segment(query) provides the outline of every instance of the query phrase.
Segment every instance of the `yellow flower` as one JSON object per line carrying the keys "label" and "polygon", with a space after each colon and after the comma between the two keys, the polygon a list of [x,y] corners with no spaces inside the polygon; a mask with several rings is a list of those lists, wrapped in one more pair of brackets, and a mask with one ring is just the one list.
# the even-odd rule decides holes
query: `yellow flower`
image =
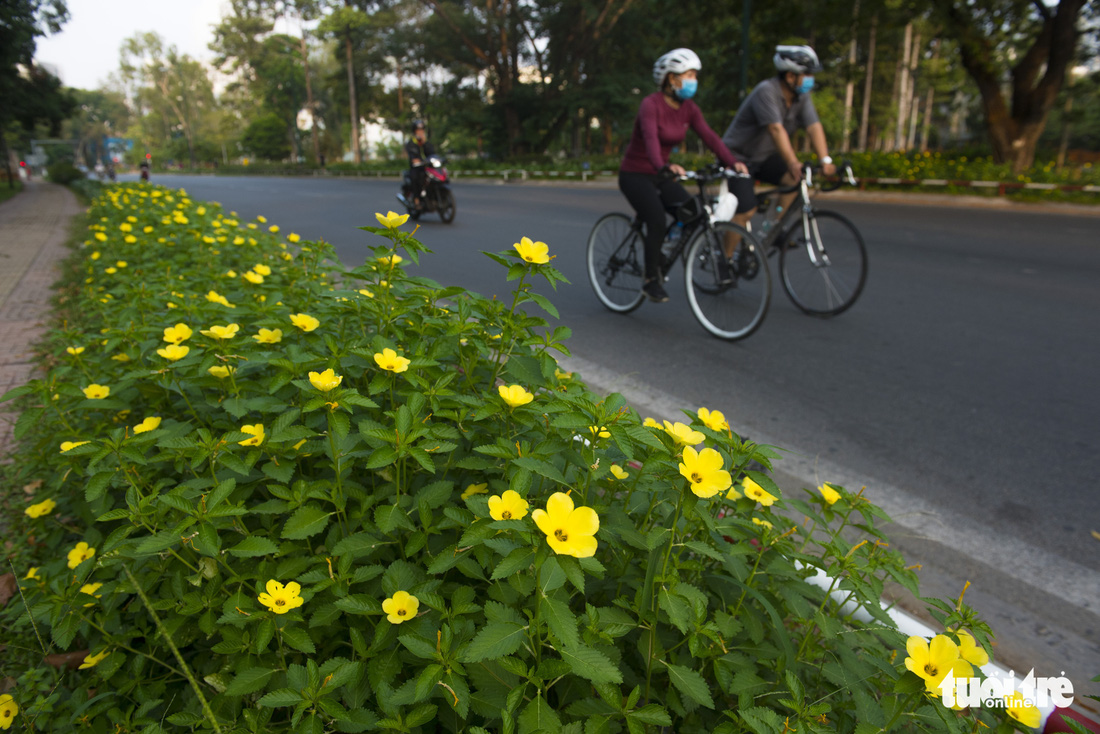
{"label": "yellow flower", "polygon": [[705,435],[693,429],[681,422],[671,423],[667,419],[664,423],[664,429],[669,436],[679,445],[686,446],[694,446],[702,443],[705,439]]}
{"label": "yellow flower", "polygon": [[698,414],[699,420],[712,430],[717,431],[725,431],[729,430],[729,425],[721,411],[711,411],[706,408],[700,408]]}
{"label": "yellow flower", "polygon": [[610,472],[616,479],[623,480],[627,479],[630,475],[622,467],[617,464],[612,464],[610,468]]}
{"label": "yellow flower", "polygon": [[240,236],[237,236],[233,239],[232,244],[237,245],[241,245],[245,242],[244,238]]}
{"label": "yellow flower", "polygon": [[529,263],[536,264],[544,264],[549,262],[548,247],[545,242],[534,242],[527,237],[522,237],[520,242],[513,245],[515,249],[523,260]]}
{"label": "yellow flower", "polygon": [[295,233],[291,233],[287,235],[288,242],[289,241],[292,243],[296,243],[300,241],[300,236]]}
{"label": "yellow flower", "polygon": [[732,486],[729,490],[726,495],[726,499],[735,500],[741,498],[742,494],[737,490],[736,486]]}
{"label": "yellow flower", "polygon": [[24,578],[25,580],[34,579],[38,579],[39,577],[38,575],[39,567],[30,567],[27,573]]}
{"label": "yellow flower", "polygon": [[211,289],[205,297],[207,301],[221,304],[230,308],[235,308],[235,306],[229,302],[225,296],[219,294]]}
{"label": "yellow flower", "polygon": [[830,505],[835,504],[841,497],[839,492],[827,483],[823,483],[818,489],[824,500]]}
{"label": "yellow flower", "polygon": [[594,438],[609,438],[611,434],[606,428],[605,426],[589,426],[589,430],[593,437]]}
{"label": "yellow flower", "polygon": [[211,375],[220,379],[224,379],[235,372],[236,368],[224,365],[216,365],[208,368],[207,372]]}
{"label": "yellow flower", "polygon": [[376,213],[376,218],[382,226],[392,229],[399,227],[405,224],[409,217],[408,213],[404,215],[400,215],[390,210],[386,215]]}
{"label": "yellow flower", "polygon": [[244,433],[253,436],[250,438],[238,441],[238,445],[249,446],[256,446],[261,444],[265,440],[264,426],[258,423],[253,425],[249,424],[243,425],[240,430]]}
{"label": "yellow flower", "polygon": [[80,441],[74,442],[70,441],[66,441],[61,443],[60,448],[61,453],[64,453],[70,450],[79,446],[87,444],[90,441]]}
{"label": "yellow flower", "polygon": [[92,668],[109,656],[110,652],[109,650],[105,650],[100,653],[94,655],[90,654],[85,657],[78,669],[83,670]]}
{"label": "yellow flower", "polygon": [[232,338],[239,332],[240,326],[234,322],[225,326],[214,325],[208,329],[199,331],[204,335],[221,340],[227,340]]}
{"label": "yellow flower", "polygon": [[[85,584],[79,589],[80,593],[84,593],[97,598],[101,598],[101,595],[95,593],[104,584],[100,583],[91,583],[89,584]],[[94,606],[94,602],[84,604],[85,607],[90,607]]]}
{"label": "yellow flower", "polygon": [[770,506],[776,501],[777,497],[765,490],[751,478],[745,477],[743,480],[744,493],[747,498],[753,499],[765,506]]}
{"label": "yellow flower", "polygon": [[0,695],[0,729],[6,730],[9,729],[19,711],[19,708],[14,699],[10,694]]}
{"label": "yellow flower", "polygon": [[260,284],[264,282],[264,276],[252,271],[245,272],[243,277],[251,283],[254,284]]}
{"label": "yellow flower", "polygon": [[257,273],[264,276],[269,276],[272,272],[270,267],[263,264],[256,264],[252,270]]}
{"label": "yellow flower", "polygon": [[329,368],[320,373],[313,371],[309,372],[308,375],[311,385],[322,392],[327,392],[332,390],[339,386],[342,382],[344,376],[336,375],[333,369]]}
{"label": "yellow flower", "polygon": [[305,332],[311,332],[318,328],[320,324],[319,320],[309,315],[302,313],[290,315],[290,319],[293,325]]}
{"label": "yellow flower", "polygon": [[162,357],[170,361],[177,361],[186,356],[189,352],[190,348],[186,346],[181,346],[176,344],[172,344],[164,348],[157,349],[157,354]]}
{"label": "yellow flower", "polygon": [[587,507],[575,507],[572,499],[566,493],[556,492],[547,501],[546,510],[537,509],[532,512],[532,518],[538,527],[547,537],[548,544],[555,553],[582,558],[594,556],[597,546],[595,535],[599,529],[599,517],[595,511]]}
{"label": "yellow flower", "polygon": [[383,352],[374,354],[373,356],[376,363],[382,369],[396,373],[400,373],[407,370],[411,360],[397,355],[395,351],[389,348],[384,348]]}
{"label": "yellow flower", "polygon": [[152,431],[159,427],[162,421],[161,417],[152,416],[146,418],[138,425],[134,426],[134,434],[139,434]]}
{"label": "yellow flower", "polygon": [[88,399],[103,399],[109,396],[110,392],[110,387],[97,384],[92,384],[82,389],[83,392]]}
{"label": "yellow flower", "polygon": [[555,367],[555,376],[558,380],[562,381],[566,381],[571,379],[574,373],[570,372],[565,372]]}
{"label": "yellow flower", "polygon": [[[107,241],[107,235],[102,232],[96,232],[94,236],[96,240],[101,241]],[[93,253],[94,255],[99,253]]]}
{"label": "yellow flower", "polygon": [[274,234],[274,233],[278,233],[279,229],[278,225],[273,225],[269,227],[269,231]]}
{"label": "yellow flower", "polygon": [[388,256],[381,256],[378,258],[379,262],[388,267],[394,266],[402,262],[403,258],[396,254]]}
{"label": "yellow flower", "polygon": [[959,657],[958,646],[948,637],[941,634],[934,637],[930,643],[918,635],[909,637],[906,644],[908,655],[904,662],[907,669],[924,679],[927,690],[933,693],[939,693],[939,686]]}
{"label": "yellow flower", "polygon": [[958,646],[960,657],[972,664],[982,666],[989,663],[989,656],[985,649],[977,644],[976,640],[967,630],[959,630],[955,631],[959,638]]}
{"label": "yellow flower", "polygon": [[472,496],[479,494],[487,494],[487,483],[481,483],[479,484],[471,484],[461,493],[461,499],[465,500]]}
{"label": "yellow flower", "polygon": [[46,499],[41,502],[28,506],[24,511],[27,516],[31,518],[36,518],[50,514],[56,506],[56,502],[51,499]]}
{"label": "yellow flower", "polygon": [[419,606],[419,600],[404,590],[396,591],[393,596],[384,600],[382,604],[383,611],[387,614],[387,620],[393,624],[400,624],[414,618],[417,614]]}
{"label": "yellow flower", "polygon": [[259,594],[258,601],[276,614],[284,614],[303,605],[304,601],[300,595],[301,586],[296,582],[290,582],[285,585],[271,578],[266,584],[266,593]]}
{"label": "yellow flower", "polygon": [[119,227],[120,231],[127,232],[131,232],[133,228],[131,224],[127,223],[122,223]]}
{"label": "yellow flower", "polygon": [[498,392],[500,396],[511,409],[530,403],[534,398],[533,394],[524,389],[522,386],[516,384],[507,386],[498,386]]}
{"label": "yellow flower", "polygon": [[488,501],[490,516],[495,520],[520,520],[528,514],[528,503],[515,490],[506,490],[501,496],[491,496]]}
{"label": "yellow flower", "polygon": [[120,260],[116,262],[116,267],[121,268],[125,268],[129,265],[126,261]]}
{"label": "yellow flower", "polygon": [[662,428],[661,424],[651,417],[646,417],[643,422],[643,427],[656,428]]}
{"label": "yellow flower", "polygon": [[93,557],[96,551],[94,547],[90,547],[86,542],[80,542],[72,549],[67,553],[68,563],[68,568],[73,569],[77,568],[81,563]]}
{"label": "yellow flower", "polygon": [[164,328],[163,341],[172,344],[180,344],[190,338],[193,333],[192,329],[186,324],[182,323],[178,323],[174,326]]}
{"label": "yellow flower", "polygon": [[282,338],[282,333],[281,329],[273,329],[260,328],[258,334],[252,336],[253,339],[262,344],[272,344],[280,342]]}
{"label": "yellow flower", "polygon": [[360,289],[359,288],[358,293],[367,297],[371,298],[375,297],[373,293],[366,289]]}
{"label": "yellow flower", "polygon": [[769,530],[773,529],[773,524],[770,522],[759,518],[753,517],[752,520],[753,524],[764,527]]}
{"label": "yellow flower", "polygon": [[679,466],[680,474],[689,480],[692,492],[698,497],[707,498],[727,489],[732,485],[732,478],[728,471],[723,469],[724,461],[720,453],[710,448],[705,448],[698,452],[690,446],[686,446],[683,451],[683,461]]}
{"label": "yellow flower", "polygon": [[66,348],[66,352],[72,356],[76,356],[81,354],[85,351],[85,347],[70,347],[72,346]]}
{"label": "yellow flower", "polygon": [[1041,716],[1039,709],[1035,706],[1028,703],[1021,693],[1018,691],[1009,696],[1005,696],[1005,707],[1007,712],[1011,717],[1027,727],[1034,729],[1039,727]]}

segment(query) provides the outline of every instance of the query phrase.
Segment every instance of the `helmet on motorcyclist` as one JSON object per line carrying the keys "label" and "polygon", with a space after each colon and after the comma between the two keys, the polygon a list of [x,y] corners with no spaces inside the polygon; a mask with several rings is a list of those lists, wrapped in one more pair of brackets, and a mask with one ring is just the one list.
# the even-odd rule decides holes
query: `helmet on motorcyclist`
{"label": "helmet on motorcyclist", "polygon": [[414,119],[411,124],[411,128],[414,133],[420,129],[425,129],[425,124],[423,120],[419,119]]}

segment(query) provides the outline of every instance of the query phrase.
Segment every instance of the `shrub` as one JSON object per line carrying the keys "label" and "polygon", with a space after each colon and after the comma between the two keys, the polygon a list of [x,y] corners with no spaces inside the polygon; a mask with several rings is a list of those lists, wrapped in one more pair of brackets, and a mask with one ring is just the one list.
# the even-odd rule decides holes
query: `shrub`
{"label": "shrub", "polygon": [[48,166],[47,171],[48,176],[51,181],[63,185],[67,185],[75,181],[85,178],[85,174],[75,167],[71,161],[59,161]]}
{"label": "shrub", "polygon": [[[403,257],[417,262],[425,249],[400,227],[408,217],[379,215],[373,258],[347,271],[323,242],[307,242],[160,187],[120,186],[105,189],[90,208],[90,237],[75,256],[58,323],[45,344],[47,375],[7,395],[19,398],[21,449],[7,491],[23,510],[14,520],[21,596],[1,613],[14,703],[32,730],[283,732],[733,732],[969,730],[989,714],[956,715],[923,695],[924,682],[894,658],[905,642],[877,603],[886,577],[916,590],[915,577],[876,529],[884,514],[858,494],[833,486],[785,499],[765,471],[778,454],[733,435],[720,412],[701,410],[665,427],[638,417],[618,395],[598,396],[555,364],[569,329],[551,328],[529,309],[557,313],[532,281],[561,282],[544,244],[523,239],[510,251],[486,254],[517,284],[510,299],[491,299],[405,274]],[[960,601],[937,612],[947,626],[970,628],[984,646],[988,631]],[[829,573],[832,592],[869,610],[874,621],[861,622],[808,578]],[[44,667],[43,654],[66,654],[76,671]]]}

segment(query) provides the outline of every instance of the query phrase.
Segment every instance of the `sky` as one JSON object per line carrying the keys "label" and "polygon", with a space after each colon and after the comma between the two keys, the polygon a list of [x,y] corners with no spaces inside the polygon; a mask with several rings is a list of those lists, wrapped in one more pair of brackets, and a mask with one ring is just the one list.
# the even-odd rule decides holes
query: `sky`
{"label": "sky", "polygon": [[119,50],[124,39],[145,31],[155,31],[164,39],[166,47],[174,44],[180,52],[202,61],[210,61],[214,56],[207,47],[213,36],[212,26],[217,24],[228,7],[226,0],[67,0],[70,18],[57,35],[38,38],[35,60],[57,74],[66,86],[84,89],[95,89],[107,83],[109,75],[119,69]]}

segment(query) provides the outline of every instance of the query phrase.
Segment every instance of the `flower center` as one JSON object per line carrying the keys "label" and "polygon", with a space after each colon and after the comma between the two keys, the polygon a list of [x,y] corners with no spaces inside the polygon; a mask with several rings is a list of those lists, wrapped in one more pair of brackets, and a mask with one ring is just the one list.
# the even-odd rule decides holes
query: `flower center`
{"label": "flower center", "polygon": [[397,611],[397,615],[402,617],[406,615],[408,611],[404,609],[400,609]]}
{"label": "flower center", "polygon": [[937,676],[938,671],[937,667],[931,664],[932,663],[927,663],[924,667],[924,671],[933,678]]}
{"label": "flower center", "polygon": [[554,533],[555,537],[561,542],[568,542],[568,535],[561,529],[557,529]]}
{"label": "flower center", "polygon": [[693,472],[691,475],[691,481],[697,484],[703,482],[703,477],[697,472]]}
{"label": "flower center", "polygon": [[505,511],[503,512],[502,513],[502,518],[506,520],[511,519],[513,514],[509,511]]}

